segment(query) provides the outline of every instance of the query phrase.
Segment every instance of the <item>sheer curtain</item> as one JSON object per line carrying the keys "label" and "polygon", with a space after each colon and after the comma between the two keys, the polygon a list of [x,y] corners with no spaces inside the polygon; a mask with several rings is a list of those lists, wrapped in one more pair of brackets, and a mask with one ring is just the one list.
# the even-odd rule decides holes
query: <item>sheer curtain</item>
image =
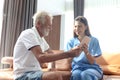
{"label": "sheer curtain", "polygon": [[113,53],[117,52],[120,52],[120,46],[119,48],[120,44],[119,27],[120,26],[119,22],[120,24],[119,20],[120,22],[120,0],[85,0],[85,6],[84,15],[88,20],[90,28],[92,35],[98,38],[99,39],[102,51],[103,52],[111,52],[109,53],[115,52]]}
{"label": "sheer curtain", "polygon": [[13,51],[14,45],[21,31],[27,28],[33,27],[32,26],[32,17],[35,12],[36,12],[37,0],[4,0],[4,5],[3,16],[2,31],[1,37],[0,52],[0,61],[2,57],[7,56],[11,56],[13,55]]}
{"label": "sheer curtain", "polygon": [[1,38],[1,33],[2,29],[1,31],[2,27],[2,22],[3,18],[2,20],[3,16],[2,18],[3,10],[4,0],[1,0],[0,5],[0,36]]}

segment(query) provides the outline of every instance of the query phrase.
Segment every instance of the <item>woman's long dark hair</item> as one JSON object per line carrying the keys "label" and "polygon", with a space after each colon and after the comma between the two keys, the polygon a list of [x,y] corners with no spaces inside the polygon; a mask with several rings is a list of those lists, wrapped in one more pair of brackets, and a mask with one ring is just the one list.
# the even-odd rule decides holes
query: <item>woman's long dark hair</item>
{"label": "woman's long dark hair", "polygon": [[[88,22],[86,18],[82,16],[79,16],[75,18],[75,21],[78,21],[84,24],[87,28],[85,31],[85,35],[87,36],[91,36],[91,34],[89,28]],[[74,31],[74,37],[78,37],[78,36]]]}

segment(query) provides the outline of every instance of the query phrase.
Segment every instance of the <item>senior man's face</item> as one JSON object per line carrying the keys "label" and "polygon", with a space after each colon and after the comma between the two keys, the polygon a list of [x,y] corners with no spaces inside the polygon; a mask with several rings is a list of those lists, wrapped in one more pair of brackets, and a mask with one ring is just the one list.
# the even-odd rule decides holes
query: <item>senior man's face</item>
{"label": "senior man's face", "polygon": [[49,31],[52,30],[52,19],[49,17],[47,17],[47,20],[44,26],[43,27],[42,32],[44,36],[48,36],[49,35]]}

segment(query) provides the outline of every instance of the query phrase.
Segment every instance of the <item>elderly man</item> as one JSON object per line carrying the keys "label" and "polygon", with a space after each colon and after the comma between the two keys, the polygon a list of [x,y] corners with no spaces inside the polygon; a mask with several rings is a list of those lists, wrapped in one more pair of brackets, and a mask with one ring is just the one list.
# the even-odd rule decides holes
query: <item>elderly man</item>
{"label": "elderly man", "polygon": [[77,56],[80,51],[80,49],[81,48],[77,47],[66,52],[54,54],[53,53],[49,46],[45,40],[44,37],[48,35],[50,30],[52,29],[52,16],[48,13],[44,11],[40,12],[38,12],[33,16],[33,20],[34,26],[32,28],[24,30],[20,35],[15,45],[14,50],[14,68],[14,79],[17,80],[63,80],[62,75],[59,71],[54,71],[42,72],[41,68],[41,64],[47,62],[51,62],[57,60],[66,58],[73,57]]}

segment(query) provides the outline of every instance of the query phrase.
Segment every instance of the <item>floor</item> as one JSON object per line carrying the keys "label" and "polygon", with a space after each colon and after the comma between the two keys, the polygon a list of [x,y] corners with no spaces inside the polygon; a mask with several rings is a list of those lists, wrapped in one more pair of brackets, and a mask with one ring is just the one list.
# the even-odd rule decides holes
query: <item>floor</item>
{"label": "floor", "polygon": [[103,80],[120,80],[120,75],[104,75]]}

